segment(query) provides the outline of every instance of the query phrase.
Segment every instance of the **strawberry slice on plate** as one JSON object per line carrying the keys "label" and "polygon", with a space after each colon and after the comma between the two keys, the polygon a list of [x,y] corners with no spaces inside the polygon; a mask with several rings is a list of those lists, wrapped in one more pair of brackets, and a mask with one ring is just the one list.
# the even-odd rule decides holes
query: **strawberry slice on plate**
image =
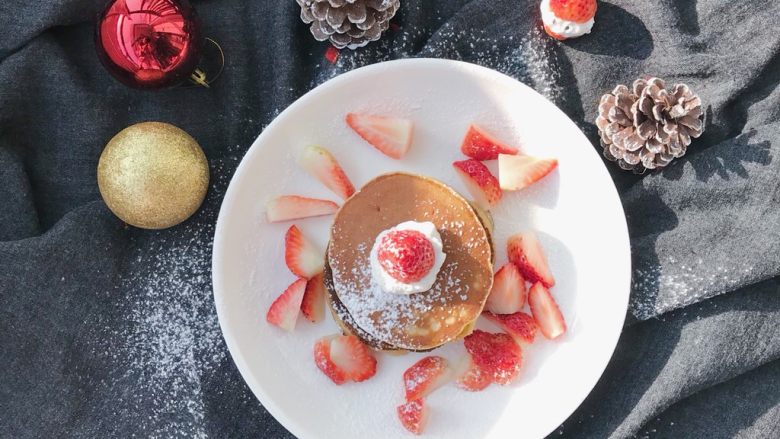
{"label": "strawberry slice on plate", "polygon": [[325,294],[324,277],[323,273],[318,273],[308,280],[301,305],[301,311],[306,319],[313,323],[317,323],[323,320],[325,307]]}
{"label": "strawberry slice on plate", "polygon": [[487,160],[494,160],[498,158],[499,154],[506,154],[513,155],[519,153],[518,149],[505,144],[489,134],[479,126],[472,124],[469,128],[463,141],[461,146],[461,150],[463,154],[474,159],[482,161]]}
{"label": "strawberry slice on plate", "polygon": [[499,179],[500,189],[514,191],[526,188],[537,181],[551,173],[558,165],[557,159],[542,159],[525,155],[516,155],[498,154]]}
{"label": "strawberry slice on plate", "polygon": [[297,226],[292,225],[285,234],[285,260],[286,264],[292,273],[304,278],[309,279],[322,272],[324,268],[324,256],[311,242],[306,239]]}
{"label": "strawberry slice on plate", "polygon": [[567,328],[562,314],[557,304],[548,289],[541,283],[537,283],[531,287],[529,294],[529,305],[533,316],[540,330],[545,337],[549,339],[554,339],[565,333]]}
{"label": "strawberry slice on plate", "polygon": [[348,113],[346,117],[346,123],[361,137],[367,142],[384,154],[394,159],[401,159],[408,151],[411,145],[413,132],[413,122],[407,119],[387,117],[356,113]]}
{"label": "strawberry slice on plate", "polygon": [[504,385],[511,383],[518,376],[522,363],[522,356],[520,347],[511,336],[501,333],[491,333],[480,330],[475,330],[468,336],[464,338],[464,344],[473,361],[474,365],[489,376],[494,383]]}
{"label": "strawberry slice on plate", "polygon": [[524,232],[511,236],[507,242],[507,252],[510,262],[516,265],[526,280],[531,283],[542,282],[545,286],[549,288],[555,285],[555,280],[549,268],[547,259],[535,234],[531,232]]}
{"label": "strawberry slice on plate", "polygon": [[515,264],[510,262],[501,267],[494,277],[494,282],[486,303],[485,309],[496,314],[513,314],[521,310],[525,304],[526,300],[527,291],[524,278]]}
{"label": "strawberry slice on plate", "polygon": [[403,379],[405,390],[405,396],[407,401],[423,398],[435,390],[447,383],[451,379],[452,371],[446,358],[438,356],[428,356],[420,360],[405,371],[403,375]]}
{"label": "strawberry slice on plate", "polygon": [[332,201],[305,197],[293,195],[279,196],[269,201],[266,205],[266,214],[269,222],[279,222],[297,219],[335,214],[339,208],[338,204]]}
{"label": "strawberry slice on plate", "polygon": [[498,204],[502,196],[502,192],[497,179],[483,163],[474,159],[453,162],[453,165],[472,196],[480,207],[487,208],[493,207]]}
{"label": "strawberry slice on plate", "polygon": [[489,321],[493,322],[499,326],[513,338],[519,345],[527,344],[531,344],[534,340],[538,327],[536,322],[532,316],[522,312],[517,312],[513,314],[505,315],[495,314],[486,310],[483,314]]}
{"label": "strawberry slice on plate", "polygon": [[416,435],[420,435],[422,433],[427,417],[427,408],[423,399],[414,399],[403,404],[397,407],[397,415],[402,424],[407,430]]}
{"label": "strawberry slice on plate", "polygon": [[349,198],[355,191],[354,187],[344,171],[335,158],[327,149],[314,145],[305,147],[298,158],[298,163],[300,167],[316,178],[329,189],[344,199]]}
{"label": "strawberry slice on plate", "polygon": [[289,332],[293,331],[298,317],[306,286],[306,279],[299,279],[294,282],[273,302],[268,311],[265,319],[270,323],[279,327]]}
{"label": "strawberry slice on plate", "polygon": [[456,382],[459,387],[465,390],[474,392],[483,390],[489,386],[492,382],[492,375],[475,364],[470,354],[466,354],[464,358],[461,361],[460,373],[458,375]]}
{"label": "strawberry slice on plate", "polygon": [[349,380],[357,382],[366,380],[374,376],[376,372],[376,361],[368,347],[363,344],[355,335],[334,335],[321,338],[315,343],[314,352],[315,363],[319,369],[335,383],[339,385]]}

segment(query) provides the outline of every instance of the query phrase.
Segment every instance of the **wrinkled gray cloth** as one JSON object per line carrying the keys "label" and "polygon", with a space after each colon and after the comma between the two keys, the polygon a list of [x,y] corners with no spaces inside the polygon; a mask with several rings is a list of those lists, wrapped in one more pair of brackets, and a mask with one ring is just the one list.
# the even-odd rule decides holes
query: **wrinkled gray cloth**
{"label": "wrinkled gray cloth", "polygon": [[[688,84],[706,102],[706,134],[692,145],[687,156],[660,172],[636,177],[608,164],[623,201],[631,234],[634,282],[627,326],[605,374],[583,405],[551,436],[562,437],[780,438],[780,62],[779,3],[772,0],[624,1],[601,2],[592,35],[558,44],[540,33],[536,0],[405,0],[395,22],[398,26],[378,42],[356,52],[343,52],[335,66],[324,59],[325,46],[313,41],[294,1],[195,1],[207,34],[219,41],[228,56],[224,74],[211,89],[181,88],[152,93],[128,89],[109,77],[95,57],[92,21],[105,2],[94,0],[0,1],[0,399],[0,437],[291,437],[252,396],[227,355],[214,314],[210,283],[210,248],[218,207],[238,159],[277,113],[316,85],[344,71],[383,60],[419,56],[460,59],[492,67],[531,85],[562,108],[597,146],[596,107],[600,94],[645,74]],[[103,145],[120,129],[144,119],[171,122],[192,134],[204,148],[212,166],[212,184],[205,206],[187,223],[158,233],[123,226],[103,205],[96,186],[96,164]]]}

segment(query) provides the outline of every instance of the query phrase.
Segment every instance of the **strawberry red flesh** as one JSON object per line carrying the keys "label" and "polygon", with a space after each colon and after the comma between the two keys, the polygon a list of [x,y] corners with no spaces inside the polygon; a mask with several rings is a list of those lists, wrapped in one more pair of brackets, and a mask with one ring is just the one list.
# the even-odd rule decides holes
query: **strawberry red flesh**
{"label": "strawberry red flesh", "polygon": [[380,265],[389,275],[400,282],[409,283],[418,281],[427,275],[434,265],[435,259],[435,252],[432,244],[424,234],[415,230],[395,230],[384,235],[380,242],[377,254]]}
{"label": "strawberry red flesh", "polygon": [[405,390],[405,396],[407,401],[418,399],[426,396],[449,381],[451,377],[451,371],[448,362],[445,358],[438,356],[429,356],[420,360],[405,371],[403,375],[403,379]]}
{"label": "strawberry red flesh", "polygon": [[519,312],[507,315],[499,315],[486,311],[482,313],[484,317],[500,326],[506,332],[519,344],[531,344],[534,340],[538,327],[533,317],[523,312]]}
{"label": "strawberry red flesh", "polygon": [[267,313],[266,318],[268,322],[281,328],[289,332],[293,331],[298,317],[306,286],[306,279],[298,279],[289,286],[271,305]]}
{"label": "strawberry red flesh", "polygon": [[313,323],[317,323],[323,320],[325,309],[325,290],[323,273],[318,273],[307,282],[303,299],[301,305],[301,311],[306,319]]}
{"label": "strawberry red flesh", "polygon": [[530,288],[529,297],[529,305],[533,316],[540,330],[545,337],[549,339],[554,339],[559,337],[565,333],[567,328],[562,314],[557,304],[548,289],[541,283],[537,283]]}
{"label": "strawberry red flesh", "polygon": [[354,187],[344,171],[332,153],[326,149],[319,146],[312,145],[303,149],[298,159],[299,166],[317,179],[330,190],[344,199],[349,198],[355,191]]}
{"label": "strawberry red flesh", "polygon": [[474,159],[482,161],[487,160],[493,160],[497,159],[499,154],[517,154],[519,151],[515,148],[507,145],[501,142],[489,134],[479,126],[472,124],[469,128],[463,141],[461,147],[463,154]]}
{"label": "strawberry red flesh", "polygon": [[305,238],[300,230],[297,226],[293,225],[288,230],[285,236],[285,261],[291,272],[301,277],[308,279],[323,271],[324,265],[324,257],[321,253],[309,240]]}
{"label": "strawberry red flesh", "polygon": [[332,201],[291,195],[283,195],[275,198],[269,201],[266,206],[266,211],[268,222],[279,222],[297,219],[335,214],[338,211],[339,205]]}
{"label": "strawberry red flesh", "polygon": [[555,285],[555,280],[549,268],[547,259],[544,253],[536,235],[530,232],[515,234],[507,240],[507,253],[510,261],[517,266],[526,281],[532,283],[541,282],[548,288]]}
{"label": "strawberry red flesh", "polygon": [[499,269],[495,275],[492,289],[486,303],[485,309],[496,314],[512,314],[521,310],[525,304],[527,292],[524,278],[517,267],[510,262]]}
{"label": "strawberry red flesh", "polygon": [[509,335],[501,333],[495,334],[480,330],[476,330],[464,339],[464,344],[474,363],[481,371],[490,375],[493,382],[498,384],[505,385],[511,383],[518,375],[522,362],[522,356],[520,348],[514,340]]}
{"label": "strawberry red flesh", "polygon": [[474,392],[483,390],[489,386],[492,382],[492,373],[485,370],[475,364],[470,354],[466,354],[465,358],[462,361],[463,364],[461,373],[457,379],[457,385],[461,388],[465,390]]}
{"label": "strawberry red flesh", "polygon": [[579,23],[583,23],[588,21],[595,16],[597,8],[597,4],[596,0],[550,0],[550,8],[555,15],[560,19]]}
{"label": "strawberry red flesh", "polygon": [[558,163],[556,159],[542,159],[525,155],[510,155],[500,154],[498,158],[499,175],[498,180],[501,189],[511,191],[521,190],[531,185],[549,174],[557,167]]}
{"label": "strawberry red flesh", "polygon": [[374,376],[376,372],[376,360],[371,353],[370,349],[366,346],[356,337],[352,335],[334,335],[322,338],[315,343],[314,356],[316,366],[336,384],[342,384],[348,380],[358,382],[366,380]]}
{"label": "strawberry red flesh", "polygon": [[416,435],[422,434],[427,416],[427,409],[423,399],[414,399],[403,404],[397,407],[397,414],[400,421],[407,430]]}
{"label": "strawberry red flesh", "polygon": [[354,113],[349,113],[346,117],[347,124],[361,137],[367,142],[384,154],[394,159],[401,159],[408,151],[412,143],[413,127],[413,122],[409,119],[386,117],[373,115]]}
{"label": "strawberry red flesh", "polygon": [[487,208],[493,207],[498,204],[502,197],[502,192],[497,179],[483,163],[474,159],[453,162],[453,165],[472,196],[480,207]]}

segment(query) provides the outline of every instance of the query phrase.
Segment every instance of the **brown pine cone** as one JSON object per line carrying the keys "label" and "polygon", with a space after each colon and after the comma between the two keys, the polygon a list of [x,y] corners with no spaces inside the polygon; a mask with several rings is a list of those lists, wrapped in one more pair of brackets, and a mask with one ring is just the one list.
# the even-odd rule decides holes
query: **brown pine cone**
{"label": "brown pine cone", "polygon": [[671,92],[666,89],[665,82],[658,78],[639,79],[635,81],[631,90],[626,85],[619,85],[610,93],[602,96],[599,106],[596,121],[601,137],[601,143],[605,157],[616,162],[623,170],[630,170],[636,173],[643,173],[648,169],[659,169],[665,167],[674,159],[684,156],[692,138],[698,138],[702,133],[704,128],[702,118],[703,113],[701,99],[684,84],[676,84]]}
{"label": "brown pine cone", "polygon": [[296,0],[301,7],[301,18],[304,23],[311,24],[310,30],[317,41],[324,41],[329,40],[336,47],[340,49],[346,48],[355,49],[363,46],[372,41],[378,40],[383,32],[388,29],[390,21],[400,7],[400,0]]}

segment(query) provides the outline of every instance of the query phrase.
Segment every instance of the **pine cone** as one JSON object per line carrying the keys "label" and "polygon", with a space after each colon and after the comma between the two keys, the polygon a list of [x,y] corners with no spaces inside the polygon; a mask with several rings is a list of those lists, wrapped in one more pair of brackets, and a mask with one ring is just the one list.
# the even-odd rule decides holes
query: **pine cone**
{"label": "pine cone", "polygon": [[622,169],[642,173],[649,169],[660,169],[669,164],[672,160],[683,156],[691,142],[691,138],[697,138],[703,133],[702,108],[701,99],[684,84],[676,84],[670,93],[665,87],[665,82],[658,78],[636,79],[631,90],[626,85],[619,85],[609,94],[602,96],[598,110],[596,124],[600,131],[601,143],[605,157],[612,161],[616,161]]}
{"label": "pine cone", "polygon": [[311,24],[310,30],[317,42],[329,40],[336,47],[340,49],[346,47],[353,49],[364,46],[372,41],[378,40],[383,32],[388,29],[390,20],[400,7],[400,0],[296,0],[301,7],[301,18],[304,23]]}

